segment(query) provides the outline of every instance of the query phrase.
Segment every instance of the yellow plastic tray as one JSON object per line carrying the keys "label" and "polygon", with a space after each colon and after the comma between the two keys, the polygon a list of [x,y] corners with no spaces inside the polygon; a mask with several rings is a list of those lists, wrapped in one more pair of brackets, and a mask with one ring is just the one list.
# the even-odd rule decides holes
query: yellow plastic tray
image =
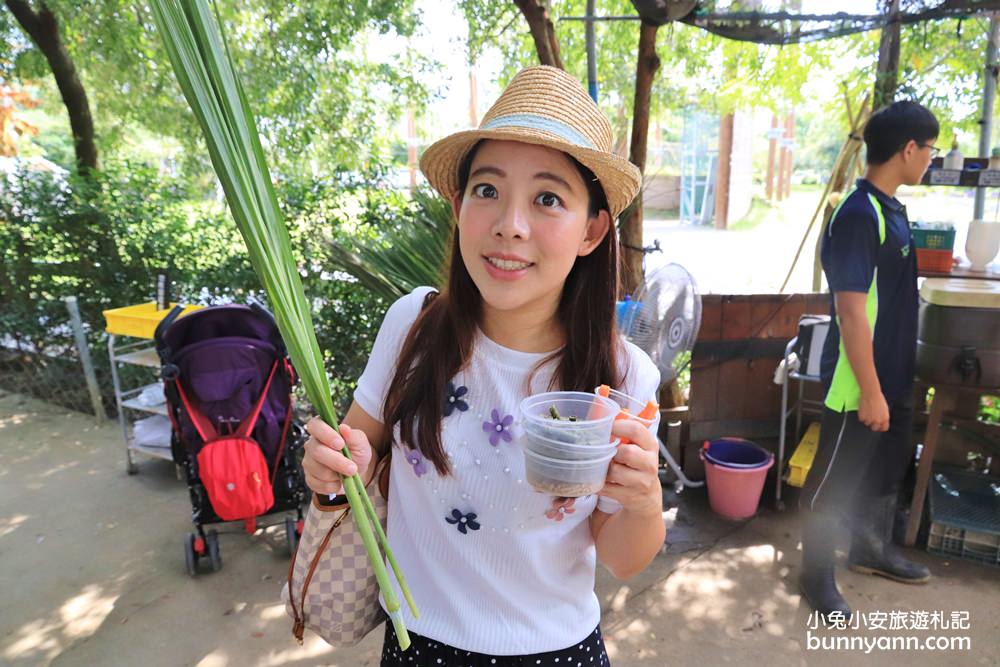
{"label": "yellow plastic tray", "polygon": [[[106,331],[110,334],[152,339],[157,325],[162,321],[176,304],[171,303],[170,308],[163,310],[157,310],[155,301],[130,306],[102,311],[106,321]],[[180,317],[203,307],[196,305],[187,305]]]}
{"label": "yellow plastic tray", "polygon": [[820,434],[820,425],[817,421],[810,424],[810,425],[789,461],[789,468],[787,484],[791,486],[803,487],[812,464],[818,447]]}

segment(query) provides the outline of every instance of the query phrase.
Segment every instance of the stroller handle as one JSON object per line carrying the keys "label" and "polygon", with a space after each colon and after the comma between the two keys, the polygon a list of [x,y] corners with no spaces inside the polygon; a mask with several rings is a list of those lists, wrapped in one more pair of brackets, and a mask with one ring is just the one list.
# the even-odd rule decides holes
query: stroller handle
{"label": "stroller handle", "polygon": [[157,352],[162,362],[169,354],[164,342],[164,337],[165,333],[170,326],[180,315],[186,307],[177,303],[170,311],[157,325],[154,331],[154,339]]}
{"label": "stroller handle", "polygon": [[251,310],[267,320],[272,326],[272,331],[277,332],[277,335],[273,337],[271,342],[275,347],[279,357],[283,357],[287,356],[287,352],[275,319],[272,313],[263,305],[255,299],[249,299],[248,304]]}

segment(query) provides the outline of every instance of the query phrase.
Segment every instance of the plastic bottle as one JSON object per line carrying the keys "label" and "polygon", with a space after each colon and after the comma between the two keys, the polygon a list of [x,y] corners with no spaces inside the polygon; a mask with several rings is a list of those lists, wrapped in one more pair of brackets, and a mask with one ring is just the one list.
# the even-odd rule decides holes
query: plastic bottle
{"label": "plastic bottle", "polygon": [[951,151],[946,155],[943,161],[943,168],[950,170],[959,170],[963,169],[964,163],[964,157],[959,149],[957,138],[953,142]]}

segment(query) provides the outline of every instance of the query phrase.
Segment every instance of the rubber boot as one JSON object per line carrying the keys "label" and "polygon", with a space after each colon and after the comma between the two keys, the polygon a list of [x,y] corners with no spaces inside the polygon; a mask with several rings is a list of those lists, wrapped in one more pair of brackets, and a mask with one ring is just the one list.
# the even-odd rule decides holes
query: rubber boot
{"label": "rubber boot", "polygon": [[929,581],[930,575],[928,568],[921,564],[906,559],[892,543],[892,533],[896,507],[896,495],[889,495],[873,498],[863,515],[856,521],[852,531],[852,541],[847,564],[851,570],[859,573],[882,576],[899,582],[911,584],[922,584]]}
{"label": "rubber boot", "polygon": [[833,612],[840,612],[845,620],[849,620],[852,614],[852,610],[837,587],[835,579],[835,550],[838,522],[835,517],[815,512],[806,512],[803,519],[802,534],[802,563],[799,581],[801,595],[811,607],[826,618]]}

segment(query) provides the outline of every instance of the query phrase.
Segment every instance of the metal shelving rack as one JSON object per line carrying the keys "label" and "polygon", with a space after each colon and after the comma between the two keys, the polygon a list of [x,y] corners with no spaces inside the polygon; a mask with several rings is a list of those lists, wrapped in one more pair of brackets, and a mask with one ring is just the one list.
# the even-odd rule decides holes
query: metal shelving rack
{"label": "metal shelving rack", "polygon": [[[821,383],[821,376],[802,373],[796,370],[790,372],[789,367],[791,355],[796,352],[798,345],[798,337],[794,337],[786,346],[782,368],[783,379],[781,393],[781,418],[779,435],[778,460],[781,466],[776,476],[775,487],[775,504],[777,509],[783,510],[782,490],[785,461],[785,454],[788,436],[787,429],[787,420],[794,413],[796,417],[794,435],[795,443],[802,430],[802,414],[804,409],[821,413],[824,402],[804,399],[805,382]],[[790,380],[797,380],[797,400],[790,406],[789,387]]]}
{"label": "metal shelving rack", "polygon": [[[155,458],[173,461],[171,450],[171,430],[165,399],[162,394],[161,383],[157,380],[141,386],[122,389],[119,373],[119,364],[134,365],[156,369],[160,367],[159,356],[149,339],[135,339],[121,344],[120,338],[131,339],[133,337],[108,334],[108,349],[117,410],[125,444],[127,474],[135,474],[138,470],[133,456],[135,452]],[[154,403],[145,398],[152,387],[160,388],[159,401]]]}

